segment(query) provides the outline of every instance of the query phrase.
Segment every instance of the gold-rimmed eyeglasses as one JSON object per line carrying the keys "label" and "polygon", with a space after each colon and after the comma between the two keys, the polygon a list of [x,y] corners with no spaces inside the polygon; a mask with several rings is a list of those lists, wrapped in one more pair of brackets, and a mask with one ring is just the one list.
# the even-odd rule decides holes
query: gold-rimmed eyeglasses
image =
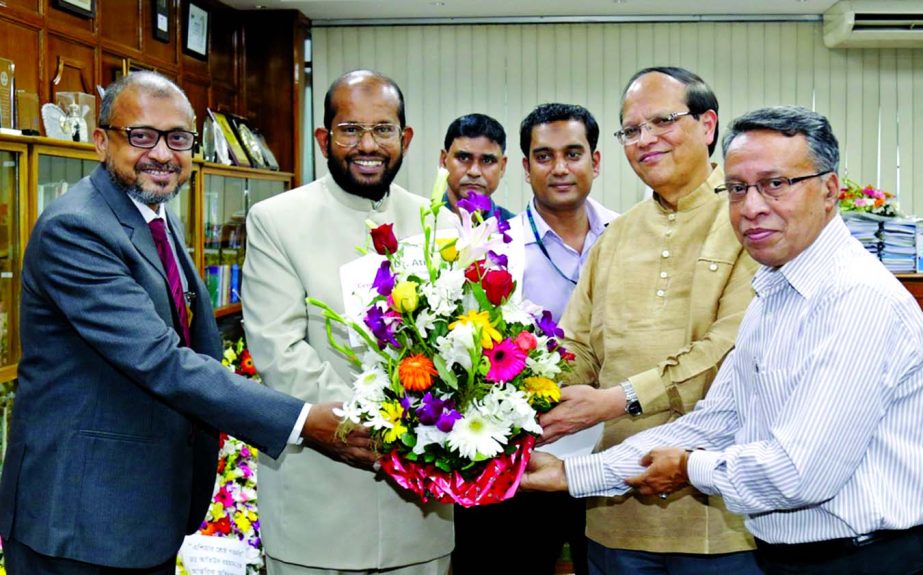
{"label": "gold-rimmed eyeglasses", "polygon": [[692,115],[696,117],[691,111],[684,112],[674,112],[664,115],[652,118],[639,124],[631,126],[625,126],[614,134],[621,144],[625,146],[635,143],[641,138],[642,130],[646,130],[653,136],[659,136],[664,134],[671,130],[678,120],[683,116]]}
{"label": "gold-rimmed eyeglasses", "polygon": [[402,134],[403,130],[398,125],[389,123],[365,124],[347,122],[335,125],[332,130],[333,140],[337,145],[346,148],[351,148],[357,146],[364,136],[366,132],[370,133],[377,144],[385,144],[391,142]]}

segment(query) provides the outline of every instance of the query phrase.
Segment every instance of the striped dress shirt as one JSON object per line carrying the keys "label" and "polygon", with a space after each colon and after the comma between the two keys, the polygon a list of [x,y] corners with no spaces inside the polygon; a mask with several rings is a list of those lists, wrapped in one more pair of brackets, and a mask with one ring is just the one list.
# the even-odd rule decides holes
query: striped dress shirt
{"label": "striped dress shirt", "polygon": [[604,452],[564,462],[572,496],[615,495],[629,491],[624,479],[644,472],[638,460],[653,447],[668,445],[696,449],[688,458],[689,481],[703,493],[722,496],[729,510],[746,516],[746,526],[756,537],[771,543],[801,543],[856,536],[879,530],[897,530],[923,524],[923,312],[897,279],[851,237],[840,216],[835,216],[811,246],[781,268],[761,267],[752,283],[757,295],[742,321],[735,350],[728,356],[706,398],[691,413],[669,424],[643,432]]}

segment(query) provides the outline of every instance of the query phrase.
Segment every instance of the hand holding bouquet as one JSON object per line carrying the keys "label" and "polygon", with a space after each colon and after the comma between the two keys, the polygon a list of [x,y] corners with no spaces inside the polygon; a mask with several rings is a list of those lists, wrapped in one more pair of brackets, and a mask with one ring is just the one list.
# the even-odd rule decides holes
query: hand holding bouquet
{"label": "hand holding bouquet", "polygon": [[[549,410],[559,400],[560,390],[554,381],[574,358],[559,344],[564,332],[554,323],[550,313],[518,297],[503,247],[510,241],[507,224],[482,213],[491,206],[487,197],[474,194],[459,202],[460,214],[456,234],[442,238],[435,229],[445,183],[445,173],[437,181],[429,207],[422,210],[423,240],[398,242],[387,223],[370,231],[374,250],[382,257],[372,284],[373,292],[361,318],[347,319],[320,301],[309,297],[308,302],[324,310],[332,345],[361,371],[353,384],[354,396],[342,406],[344,425],[365,425],[380,445],[382,467],[401,485],[422,497],[469,506],[500,501],[514,495],[536,437],[542,433],[535,414]],[[361,357],[350,347],[333,339],[330,322],[346,323],[363,339],[365,349]]]}

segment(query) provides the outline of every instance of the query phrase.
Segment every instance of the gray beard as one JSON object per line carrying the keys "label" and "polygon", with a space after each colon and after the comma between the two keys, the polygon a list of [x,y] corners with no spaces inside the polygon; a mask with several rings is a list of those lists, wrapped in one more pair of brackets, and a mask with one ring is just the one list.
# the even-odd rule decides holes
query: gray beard
{"label": "gray beard", "polygon": [[169,202],[178,194],[182,186],[186,182],[180,182],[172,192],[166,195],[156,192],[146,191],[137,184],[129,184],[121,180],[115,172],[107,164],[107,171],[111,181],[115,187],[121,190],[134,200],[145,205],[155,205]]}

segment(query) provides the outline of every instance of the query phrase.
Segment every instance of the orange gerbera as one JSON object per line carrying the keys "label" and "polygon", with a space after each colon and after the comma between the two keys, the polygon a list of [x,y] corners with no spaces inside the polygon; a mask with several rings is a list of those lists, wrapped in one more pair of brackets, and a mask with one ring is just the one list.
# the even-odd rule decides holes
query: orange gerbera
{"label": "orange gerbera", "polygon": [[432,361],[424,355],[418,354],[406,357],[400,361],[398,369],[399,377],[401,383],[405,389],[413,391],[423,391],[432,386],[434,376],[438,374]]}

